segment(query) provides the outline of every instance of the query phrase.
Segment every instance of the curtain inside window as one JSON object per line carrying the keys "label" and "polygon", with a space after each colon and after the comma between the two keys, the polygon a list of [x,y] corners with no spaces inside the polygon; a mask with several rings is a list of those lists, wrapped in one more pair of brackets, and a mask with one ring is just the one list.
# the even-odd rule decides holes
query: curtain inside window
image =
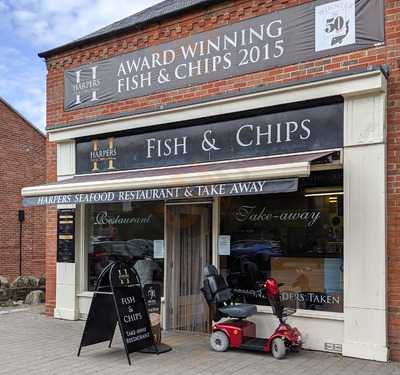
{"label": "curtain inside window", "polygon": [[170,307],[169,311],[171,315],[169,320],[171,329],[192,332],[208,332],[210,327],[209,310],[200,292],[202,271],[205,265],[210,263],[211,257],[211,207],[207,205],[183,205],[169,207],[168,249],[171,255],[171,289],[168,294],[170,299]]}

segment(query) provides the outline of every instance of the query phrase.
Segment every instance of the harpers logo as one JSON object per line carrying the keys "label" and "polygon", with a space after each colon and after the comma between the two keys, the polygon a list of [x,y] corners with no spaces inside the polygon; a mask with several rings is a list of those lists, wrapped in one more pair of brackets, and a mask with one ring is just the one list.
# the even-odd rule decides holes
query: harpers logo
{"label": "harpers logo", "polygon": [[72,86],[73,90],[75,94],[75,101],[74,105],[78,105],[82,103],[83,100],[89,99],[89,101],[93,102],[98,100],[97,95],[97,91],[100,85],[100,81],[97,77],[97,66],[94,66],[87,70],[79,70],[75,71],[75,82]]}
{"label": "harpers logo", "polygon": [[97,172],[106,170],[108,171],[116,169],[115,164],[116,159],[118,155],[116,147],[114,145],[114,138],[110,137],[105,140],[92,140],[92,151],[90,152],[91,172]]}
{"label": "harpers logo", "polygon": [[118,270],[118,277],[121,285],[129,285],[130,283],[130,278],[128,272],[126,268],[121,269],[123,270],[119,269]]}

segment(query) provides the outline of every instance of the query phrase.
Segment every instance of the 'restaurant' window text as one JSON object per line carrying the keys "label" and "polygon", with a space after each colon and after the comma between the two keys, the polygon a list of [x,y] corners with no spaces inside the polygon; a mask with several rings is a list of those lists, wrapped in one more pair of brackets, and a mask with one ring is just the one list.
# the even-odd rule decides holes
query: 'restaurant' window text
{"label": "'restaurant' window text", "polygon": [[88,241],[88,290],[94,290],[96,281],[104,267],[112,261],[124,261],[137,269],[142,285],[156,283],[163,285],[164,261],[163,247],[164,229],[164,206],[162,202],[144,202],[142,203],[120,203],[87,205]]}

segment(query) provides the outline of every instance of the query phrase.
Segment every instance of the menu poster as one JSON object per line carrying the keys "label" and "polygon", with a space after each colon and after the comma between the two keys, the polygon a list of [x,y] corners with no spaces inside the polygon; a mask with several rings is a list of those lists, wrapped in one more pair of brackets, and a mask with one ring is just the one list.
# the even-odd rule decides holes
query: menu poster
{"label": "menu poster", "polygon": [[160,314],[161,312],[161,285],[159,284],[146,284],[143,288],[143,292],[145,300],[146,300],[148,312],[151,314]]}
{"label": "menu poster", "polygon": [[75,209],[62,209],[58,211],[58,219],[57,242],[57,262],[66,263],[75,263]]}
{"label": "menu poster", "polygon": [[164,240],[154,240],[154,258],[157,259],[163,259],[165,255],[164,256],[165,252]]}
{"label": "menu poster", "polygon": [[222,255],[229,256],[231,251],[231,236],[229,235],[220,235],[218,238],[218,251],[219,255]]}

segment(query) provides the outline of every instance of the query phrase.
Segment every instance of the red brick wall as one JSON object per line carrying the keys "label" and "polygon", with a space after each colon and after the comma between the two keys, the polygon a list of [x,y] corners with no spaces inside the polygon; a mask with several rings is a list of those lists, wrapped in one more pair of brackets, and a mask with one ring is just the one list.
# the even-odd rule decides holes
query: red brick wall
{"label": "red brick wall", "polygon": [[[46,227],[45,238],[46,258],[45,256],[46,264],[46,313],[52,316],[54,311],[56,299],[56,259],[57,237],[57,212],[56,208],[50,206],[46,208]],[[53,182],[57,180],[57,165],[56,144],[47,142],[46,152],[47,158],[47,182]]]}
{"label": "red brick wall", "polygon": [[357,68],[365,68],[382,64],[389,64],[391,72],[389,80],[388,105],[388,226],[389,308],[388,312],[389,322],[389,340],[392,358],[400,361],[400,281],[396,275],[400,270],[400,143],[400,94],[399,90],[400,78],[400,1],[385,1],[385,22],[386,44],[382,46],[285,67],[273,69],[215,82],[203,84],[193,88],[181,89],[89,108],[64,112],[63,107],[63,70],[87,63],[188,36],[194,33],[210,30],[227,24],[284,8],[308,2],[310,0],[231,0],[196,11],[191,11],[180,17],[149,25],[134,33],[124,35],[109,41],[89,45],[85,48],[77,49],[51,57],[48,62],[48,79],[47,83],[48,101],[48,127],[80,121],[87,121],[97,116],[112,115],[142,109],[157,109],[162,105],[196,99],[205,98],[221,93],[231,93],[238,92],[242,89],[263,85],[292,82],[303,79],[319,77],[335,72],[345,72]]}
{"label": "red brick wall", "polygon": [[[6,104],[0,101],[0,182],[1,186],[0,203],[0,275],[7,277],[12,282],[19,274],[19,231],[18,210],[23,208],[21,204],[21,188],[44,183],[46,179],[46,168],[45,137],[28,124]],[[45,272],[45,248],[44,244],[45,216],[44,208],[33,207],[25,209],[25,221],[22,228],[22,275],[33,275],[37,277]]]}

